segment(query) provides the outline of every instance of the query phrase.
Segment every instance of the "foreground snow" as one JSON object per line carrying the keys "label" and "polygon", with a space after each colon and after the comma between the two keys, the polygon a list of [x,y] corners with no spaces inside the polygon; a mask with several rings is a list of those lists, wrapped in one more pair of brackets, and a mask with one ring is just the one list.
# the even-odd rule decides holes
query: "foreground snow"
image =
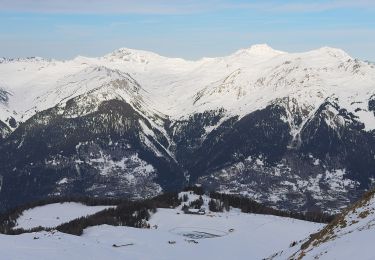
{"label": "foreground snow", "polygon": [[[323,259],[329,260],[332,259],[348,260],[355,259],[375,259],[375,253],[372,249],[375,241],[375,192],[372,193],[344,211],[337,219],[318,233],[314,235],[314,239],[307,238],[293,247],[286,248],[273,255],[272,259]],[[301,247],[305,242],[305,245]]]}
{"label": "foreground snow", "polygon": [[70,202],[64,203],[56,203],[33,208],[25,211],[23,213],[17,220],[17,224],[15,228],[31,229],[39,226],[46,227],[55,227],[59,225],[70,221],[77,218],[85,216],[94,214],[107,208],[109,208],[112,206],[87,206],[80,203]]}
{"label": "foreground snow", "polygon": [[[204,215],[190,215],[184,214],[178,209],[159,209],[150,220],[151,229],[139,229],[127,227],[117,227],[105,225],[87,228],[82,236],[74,236],[58,232],[42,232],[18,235],[14,236],[0,235],[0,248],[3,259],[87,259],[227,259],[261,259],[268,256],[274,252],[288,246],[292,241],[299,240],[323,227],[324,225],[280,217],[240,213],[236,208],[227,213],[208,213]],[[52,225],[49,218],[44,223],[41,217],[39,224],[44,225]],[[115,243],[118,247],[113,247]]]}

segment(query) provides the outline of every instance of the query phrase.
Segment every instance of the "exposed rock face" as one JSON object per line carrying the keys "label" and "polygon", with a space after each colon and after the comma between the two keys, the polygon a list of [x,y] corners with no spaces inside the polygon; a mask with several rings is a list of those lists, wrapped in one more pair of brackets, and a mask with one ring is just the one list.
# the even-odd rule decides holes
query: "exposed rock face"
{"label": "exposed rock face", "polygon": [[207,152],[209,158],[222,155],[217,162],[213,163],[217,168],[210,166],[210,159],[201,155],[203,161],[208,171],[200,170],[201,176],[197,181],[209,187],[235,193],[242,193],[273,206],[298,210],[314,210],[337,211],[356,199],[365,190],[371,187],[374,176],[374,151],[375,143],[374,135],[363,130],[363,126],[344,110],[326,101],[303,126],[299,135],[298,146],[293,145],[290,125],[281,119],[287,114],[281,107],[269,107],[264,110],[249,115],[243,118],[230,128],[233,139],[221,146],[214,146],[213,152]]}
{"label": "exposed rock face", "polygon": [[50,195],[57,195],[122,196],[133,198],[141,198],[153,196],[164,190],[180,189],[185,181],[182,171],[175,161],[164,149],[157,138],[147,135],[143,128],[147,126],[156,132],[149,123],[126,102],[115,100],[106,101],[100,104],[96,111],[79,117],[70,117],[71,107],[76,107],[73,100],[64,108],[57,107],[38,113],[20,126],[12,134],[2,145],[0,162],[4,185],[1,191],[3,207],[9,206]]}

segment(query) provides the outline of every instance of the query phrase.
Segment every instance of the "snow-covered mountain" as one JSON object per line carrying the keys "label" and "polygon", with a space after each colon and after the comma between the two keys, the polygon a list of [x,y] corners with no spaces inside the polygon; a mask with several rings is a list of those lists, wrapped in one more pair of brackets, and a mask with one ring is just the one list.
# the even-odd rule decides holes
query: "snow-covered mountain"
{"label": "snow-covered mountain", "polygon": [[375,65],[354,59],[342,50],[326,47],[303,53],[286,53],[262,44],[243,49],[225,57],[205,58],[195,61],[164,57],[150,52],[123,48],[99,58],[78,57],[67,61],[47,60],[40,58],[16,59],[2,59],[0,63],[0,153],[1,185],[0,202],[5,207],[43,196],[74,193],[92,195],[145,197],[154,195],[164,190],[178,189],[187,183],[200,183],[213,189],[246,195],[274,206],[291,209],[337,211],[359,197],[365,190],[372,186],[375,178]]}
{"label": "snow-covered mountain", "polygon": [[[32,110],[40,111],[58,104],[71,95],[79,95],[71,84],[84,87],[80,93],[87,91],[107,80],[115,80],[116,74],[110,74],[110,70],[127,73],[135,79],[146,91],[142,96],[152,99],[152,106],[164,114],[178,119],[195,113],[225,108],[230,115],[245,115],[257,109],[264,108],[274,99],[288,97],[297,99],[301,109],[319,106],[328,97],[335,96],[346,107],[366,123],[367,130],[375,128],[375,120],[368,115],[365,102],[373,94],[374,66],[352,58],[342,50],[326,47],[304,53],[287,53],[274,50],[266,45],[254,45],[247,49],[240,50],[226,57],[206,58],[196,61],[187,61],[182,59],[162,57],[154,53],[124,48],[99,58],[78,57],[69,61],[50,61],[39,58],[11,60],[1,65],[1,85],[15,93],[9,103],[8,109],[21,115],[16,119],[24,121],[33,114]],[[55,95],[46,98],[41,97],[55,90]],[[64,92],[57,92],[62,86],[68,86]],[[94,67],[103,68],[103,70],[89,71]],[[98,81],[87,86],[88,81]],[[2,121],[7,118],[2,114]],[[356,112],[357,107],[363,109]]]}

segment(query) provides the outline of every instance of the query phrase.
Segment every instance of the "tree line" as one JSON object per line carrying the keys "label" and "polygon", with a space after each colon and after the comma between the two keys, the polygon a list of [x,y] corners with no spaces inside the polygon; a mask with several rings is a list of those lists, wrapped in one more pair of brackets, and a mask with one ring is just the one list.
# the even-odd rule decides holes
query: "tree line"
{"label": "tree line", "polygon": [[209,196],[210,196],[211,200],[209,202],[209,210],[215,212],[222,211],[225,209],[228,211],[230,207],[239,208],[244,213],[252,213],[257,214],[272,215],[291,218],[308,221],[322,223],[327,223],[331,222],[334,218],[334,216],[321,212],[303,212],[305,213],[290,211],[280,210],[270,207],[266,206],[251,199],[241,196],[236,195],[226,194],[215,192],[211,192]]}
{"label": "tree line", "polygon": [[115,205],[118,207],[106,209],[89,216],[78,218],[53,228],[61,232],[76,235],[81,235],[84,229],[91,226],[102,225],[104,224],[116,226],[128,226],[142,228],[148,228],[147,220],[149,220],[151,214],[156,212],[157,208],[174,208],[181,204],[181,201],[178,197],[178,193],[166,193],[147,200],[133,201],[125,199],[117,199],[81,198],[51,198],[23,205],[12,210],[0,216],[0,233],[11,235],[42,231],[50,231],[51,228],[38,227],[31,229],[14,228],[17,223],[17,219],[21,216],[23,211],[28,209],[53,203],[76,202],[91,206],[102,205]]}
{"label": "tree line", "polygon": [[[5,213],[0,215],[0,233],[4,234],[15,235],[28,232],[47,231],[53,230],[51,228],[39,227],[29,229],[15,228],[18,219],[25,210],[45,205],[54,203],[75,202],[90,206],[104,205],[117,207],[106,209],[89,216],[79,218],[63,224],[53,229],[66,233],[77,235],[81,235],[84,229],[91,226],[101,225],[105,224],[117,226],[127,226],[143,228],[148,228],[149,226],[147,222],[152,214],[156,212],[158,208],[175,208],[188,200],[187,194],[180,199],[177,192],[165,193],[152,198],[136,201],[120,198],[73,197],[53,197],[19,206]],[[209,193],[210,200],[208,204],[210,211],[215,212],[229,211],[231,207],[238,208],[244,213],[250,213],[272,215],[322,223],[327,223],[332,221],[334,216],[319,212],[307,212],[303,213],[299,212],[280,210],[266,206],[251,199],[236,195],[226,194],[215,192]],[[206,193],[203,188],[199,186],[186,187],[183,191],[191,191],[200,196],[197,200],[190,202],[188,206],[185,204],[185,211],[190,208],[199,209],[203,204],[202,195]]]}

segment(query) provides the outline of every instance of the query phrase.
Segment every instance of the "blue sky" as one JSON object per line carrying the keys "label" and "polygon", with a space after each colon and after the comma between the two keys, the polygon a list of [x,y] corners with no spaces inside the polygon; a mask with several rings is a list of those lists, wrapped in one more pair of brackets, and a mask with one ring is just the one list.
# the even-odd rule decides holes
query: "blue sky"
{"label": "blue sky", "polygon": [[266,43],[274,48],[291,52],[308,50],[324,46],[329,46],[342,48],[354,57],[375,61],[375,0],[319,0],[315,1],[289,0],[256,1],[234,0],[174,0],[140,0],[134,1],[122,0],[0,0],[0,56],[11,57],[39,56],[51,58],[68,59],[78,55],[93,56],[100,56],[121,47],[150,50],[166,56],[196,59],[205,56],[222,56],[257,43]]}

